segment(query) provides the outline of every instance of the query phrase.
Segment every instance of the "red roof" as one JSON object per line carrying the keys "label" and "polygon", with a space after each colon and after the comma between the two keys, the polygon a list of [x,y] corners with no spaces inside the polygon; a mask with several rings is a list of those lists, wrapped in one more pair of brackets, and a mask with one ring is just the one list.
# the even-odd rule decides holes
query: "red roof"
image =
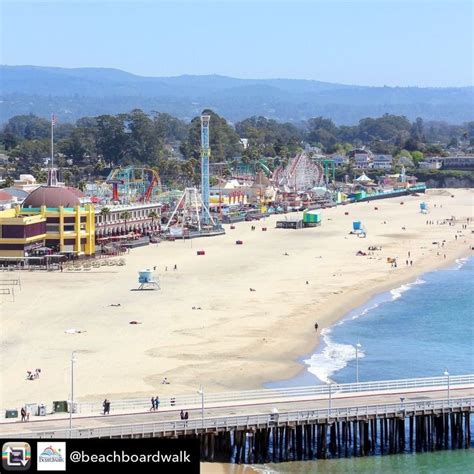
{"label": "red roof", "polygon": [[0,190],[0,201],[11,201],[13,196],[7,192],[2,190]]}
{"label": "red roof", "polygon": [[83,196],[82,192],[71,187],[49,186],[40,186],[40,187],[31,192],[25,200],[23,204],[24,208],[30,207],[37,208],[44,206],[51,208],[57,208],[61,206],[66,207],[74,207],[80,204],[80,200],[79,198]]}

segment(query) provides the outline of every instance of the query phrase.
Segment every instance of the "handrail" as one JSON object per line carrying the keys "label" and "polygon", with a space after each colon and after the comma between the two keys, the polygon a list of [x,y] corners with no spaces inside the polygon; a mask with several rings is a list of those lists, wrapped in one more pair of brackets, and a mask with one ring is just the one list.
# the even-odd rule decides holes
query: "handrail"
{"label": "handrail", "polygon": [[267,414],[245,414],[233,416],[219,416],[186,420],[151,422],[109,426],[105,427],[89,427],[70,430],[64,429],[22,433],[8,434],[9,438],[33,437],[44,438],[63,438],[67,437],[80,438],[91,438],[134,435],[140,434],[159,433],[182,431],[192,431],[197,432],[208,429],[248,427],[258,425],[279,425],[298,421],[315,422],[323,420],[343,418],[352,416],[389,415],[404,415],[411,412],[417,413],[422,410],[451,409],[468,407],[471,411],[474,407],[474,398],[449,398],[387,404],[382,404],[352,407],[342,407],[307,410],[291,411]]}
{"label": "handrail", "polygon": [[[347,383],[340,384],[334,383],[320,385],[239,391],[235,392],[205,392],[205,402],[206,406],[218,407],[219,405],[228,405],[232,403],[262,403],[266,400],[274,402],[287,400],[291,398],[304,400],[319,397],[329,396],[330,390],[333,396],[339,394],[353,394],[369,392],[379,392],[401,390],[436,388],[440,389],[448,386],[448,377],[450,389],[461,385],[474,386],[474,374],[418,378]],[[195,394],[172,395],[160,398],[159,408],[201,406],[201,395]],[[150,408],[150,397],[111,401],[111,412],[115,412],[127,410],[146,410]],[[102,411],[102,402],[81,402],[75,403],[76,413],[98,413]],[[171,403],[171,397],[175,400],[174,404]]]}

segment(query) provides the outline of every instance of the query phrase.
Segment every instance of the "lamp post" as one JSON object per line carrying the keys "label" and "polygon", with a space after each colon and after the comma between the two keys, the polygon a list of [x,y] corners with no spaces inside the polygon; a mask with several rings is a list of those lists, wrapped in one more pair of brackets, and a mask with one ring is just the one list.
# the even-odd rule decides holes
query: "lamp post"
{"label": "lamp post", "polygon": [[329,384],[328,397],[329,397],[328,404],[328,417],[329,419],[331,408],[332,410],[332,381],[329,381],[328,384]]}
{"label": "lamp post", "polygon": [[198,392],[201,396],[201,424],[202,430],[204,427],[204,391],[202,386],[200,386],[200,388],[198,391]]}
{"label": "lamp post", "polygon": [[357,343],[356,346],[356,383],[359,384],[359,349],[363,348],[362,347],[360,343]]}
{"label": "lamp post", "polygon": [[450,402],[450,374],[448,370],[449,369],[445,369],[444,374],[447,378],[447,385],[448,401],[448,405]]}
{"label": "lamp post", "polygon": [[71,400],[69,412],[69,437],[73,436],[72,435],[72,414],[74,410],[74,362],[77,360],[73,357],[75,357],[75,352],[77,351],[73,351],[71,354]]}

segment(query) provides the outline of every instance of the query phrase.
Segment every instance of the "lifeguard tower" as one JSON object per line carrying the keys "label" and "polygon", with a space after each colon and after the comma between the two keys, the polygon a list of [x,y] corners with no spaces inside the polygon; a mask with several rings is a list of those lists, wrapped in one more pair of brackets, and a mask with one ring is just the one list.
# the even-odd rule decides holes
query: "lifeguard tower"
{"label": "lifeguard tower", "polygon": [[159,282],[155,278],[152,270],[147,269],[145,270],[140,270],[138,273],[138,278],[139,286],[138,290],[143,290],[147,289],[158,290],[160,289]]}
{"label": "lifeguard tower", "polygon": [[365,227],[363,226],[361,221],[354,221],[353,224],[353,229],[352,233],[355,234],[360,238],[364,238],[366,237],[367,231]]}
{"label": "lifeguard tower", "polygon": [[420,205],[420,212],[423,214],[427,214],[429,212],[429,208],[427,203],[425,202],[421,202]]}

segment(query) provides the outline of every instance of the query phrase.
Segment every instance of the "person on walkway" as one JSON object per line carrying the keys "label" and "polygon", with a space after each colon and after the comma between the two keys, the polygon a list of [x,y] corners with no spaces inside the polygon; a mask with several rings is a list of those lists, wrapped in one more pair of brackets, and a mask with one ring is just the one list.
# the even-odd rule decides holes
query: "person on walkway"
{"label": "person on walkway", "polygon": [[103,402],[103,415],[105,415],[107,411],[107,400],[106,398]]}
{"label": "person on walkway", "polygon": [[154,411],[155,409],[155,399],[153,396],[151,399],[151,406],[150,411]]}
{"label": "person on walkway", "polygon": [[185,414],[183,410],[181,410],[180,415],[180,419],[183,420],[185,419]]}
{"label": "person on walkway", "polygon": [[25,407],[22,407],[21,410],[21,422],[25,422],[26,420],[26,411]]}
{"label": "person on walkway", "polygon": [[156,396],[155,401],[155,411],[158,411],[159,407],[160,401],[158,396]]}
{"label": "person on walkway", "polygon": [[177,270],[177,264],[174,265],[174,270]]}
{"label": "person on walkway", "polygon": [[185,425],[187,425],[187,421],[189,417],[187,410],[184,415],[185,423]]}

